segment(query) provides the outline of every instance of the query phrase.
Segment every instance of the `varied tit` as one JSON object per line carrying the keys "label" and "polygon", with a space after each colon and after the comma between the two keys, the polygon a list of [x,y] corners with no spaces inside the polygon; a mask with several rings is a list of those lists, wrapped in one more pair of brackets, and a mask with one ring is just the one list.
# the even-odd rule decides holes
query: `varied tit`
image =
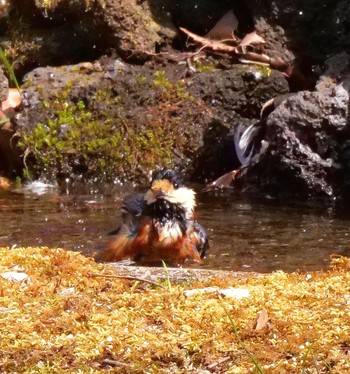
{"label": "varied tit", "polygon": [[107,246],[106,250],[102,255],[102,259],[106,261],[117,261],[130,258],[136,261],[151,261],[168,260],[182,263],[186,260],[192,260],[199,263],[209,247],[207,235],[203,227],[194,219],[195,193],[192,189],[185,187],[182,181],[174,171],[169,169],[164,169],[153,174],[150,189],[144,194],[137,194],[126,197],[121,208],[122,218],[122,226],[113,233],[117,236]]}

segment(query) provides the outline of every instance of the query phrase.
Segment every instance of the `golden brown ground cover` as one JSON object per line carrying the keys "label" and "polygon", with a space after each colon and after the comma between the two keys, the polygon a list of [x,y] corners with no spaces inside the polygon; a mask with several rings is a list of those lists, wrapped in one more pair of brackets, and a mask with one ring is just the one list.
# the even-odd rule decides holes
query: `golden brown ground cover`
{"label": "golden brown ground cover", "polygon": [[[162,287],[142,282],[120,279],[91,277],[91,273],[113,274],[113,270],[79,254],[59,249],[39,248],[0,248],[0,275],[11,271],[27,273],[28,279],[18,282],[0,277],[0,368],[2,373],[98,373],[102,372],[139,373],[243,373],[255,372],[276,373],[350,373],[350,260],[346,258],[333,259],[332,270],[324,272],[286,274],[280,271],[260,278],[251,274],[244,278],[211,279],[204,283],[169,284],[165,282]],[[216,293],[185,296],[184,290],[209,286],[246,288],[251,296],[240,300],[220,296]],[[259,318],[260,327],[256,330],[256,321],[262,310],[266,318]]]}

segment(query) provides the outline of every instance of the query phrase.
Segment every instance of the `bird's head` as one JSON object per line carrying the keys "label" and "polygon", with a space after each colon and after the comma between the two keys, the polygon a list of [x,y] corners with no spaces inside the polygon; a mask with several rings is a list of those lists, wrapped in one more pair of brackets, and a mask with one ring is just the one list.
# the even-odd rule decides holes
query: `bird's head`
{"label": "bird's head", "polygon": [[174,170],[168,169],[163,169],[152,174],[151,186],[145,195],[145,200],[148,205],[152,204],[158,201],[164,200],[181,208],[185,211],[186,217],[188,219],[192,218],[193,212],[195,205],[195,193],[192,189],[185,187],[182,179]]}

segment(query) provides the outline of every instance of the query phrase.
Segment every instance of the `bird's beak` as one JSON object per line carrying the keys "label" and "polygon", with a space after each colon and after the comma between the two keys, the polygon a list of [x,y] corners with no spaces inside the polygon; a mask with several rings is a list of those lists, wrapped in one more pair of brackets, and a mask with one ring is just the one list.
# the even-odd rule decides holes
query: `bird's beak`
{"label": "bird's beak", "polygon": [[173,188],[172,184],[169,181],[165,180],[157,180],[152,184],[151,189],[152,192],[155,197],[156,198],[166,197]]}
{"label": "bird's beak", "polygon": [[162,189],[151,187],[151,190],[153,194],[155,197],[156,198],[160,198],[166,196],[167,193],[166,192],[164,189]]}

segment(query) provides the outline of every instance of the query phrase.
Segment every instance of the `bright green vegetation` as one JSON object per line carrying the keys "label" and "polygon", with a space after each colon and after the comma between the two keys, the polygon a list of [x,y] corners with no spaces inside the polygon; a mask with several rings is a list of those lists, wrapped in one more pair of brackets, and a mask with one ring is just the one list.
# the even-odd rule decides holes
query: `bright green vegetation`
{"label": "bright green vegetation", "polygon": [[45,102],[45,106],[53,111],[54,115],[52,119],[48,118],[47,122],[38,124],[31,132],[24,133],[20,145],[24,148],[28,148],[34,154],[36,161],[35,170],[54,173],[52,176],[58,173],[68,174],[72,172],[76,174],[83,173],[93,176],[98,176],[107,181],[118,173],[122,175],[136,173],[138,166],[147,169],[154,167],[160,161],[166,165],[171,164],[171,146],[165,131],[160,127],[149,128],[139,132],[129,126],[119,118],[99,120],[86,107],[82,100],[75,104],[69,101],[62,101],[60,97],[51,103]]}
{"label": "bright green vegetation", "polygon": [[[134,113],[130,119],[129,111],[137,110],[138,102],[133,102],[128,95],[113,96],[109,89],[97,91],[86,103],[81,100],[73,102],[70,97],[76,82],[68,81],[63,89],[58,90],[54,98],[43,102],[43,110],[49,114],[32,129],[20,132],[21,140],[20,145],[25,153],[33,155],[35,159],[34,167],[28,161],[27,176],[40,174],[50,180],[55,180],[58,176],[83,176],[85,181],[98,177],[99,181],[112,182],[116,177],[124,179],[145,180],[149,171],[160,166],[165,167],[173,166],[173,149],[187,150],[191,143],[191,133],[184,134],[184,116],[191,116],[190,112],[193,100],[180,83],[171,83],[166,77],[164,71],[157,71],[149,83],[140,75],[135,78],[141,92],[149,93],[146,84],[152,84],[153,98],[147,98],[148,102],[140,113]],[[41,94],[43,89],[39,85],[36,90]],[[181,116],[173,113],[183,109]],[[146,99],[139,96],[134,96],[141,101]]]}
{"label": "bright green vegetation", "polygon": [[153,86],[160,91],[161,98],[165,101],[170,101],[174,98],[191,99],[191,97],[188,92],[185,91],[184,85],[184,81],[180,81],[173,83],[168,79],[164,70],[159,70],[154,73]]}
{"label": "bright green vegetation", "polygon": [[[53,9],[59,5],[59,3],[64,2],[61,0],[35,0],[35,3],[38,8],[49,9],[47,10]],[[86,8],[90,8],[94,3],[98,3],[102,5],[102,7],[105,3],[105,1],[103,0],[83,0],[86,6]],[[72,1],[73,4],[76,1]]]}
{"label": "bright green vegetation", "polygon": [[5,68],[5,70],[9,76],[10,78],[10,80],[13,84],[19,91],[20,87],[13,69],[13,67],[8,58],[5,51],[0,47],[0,59]]}

